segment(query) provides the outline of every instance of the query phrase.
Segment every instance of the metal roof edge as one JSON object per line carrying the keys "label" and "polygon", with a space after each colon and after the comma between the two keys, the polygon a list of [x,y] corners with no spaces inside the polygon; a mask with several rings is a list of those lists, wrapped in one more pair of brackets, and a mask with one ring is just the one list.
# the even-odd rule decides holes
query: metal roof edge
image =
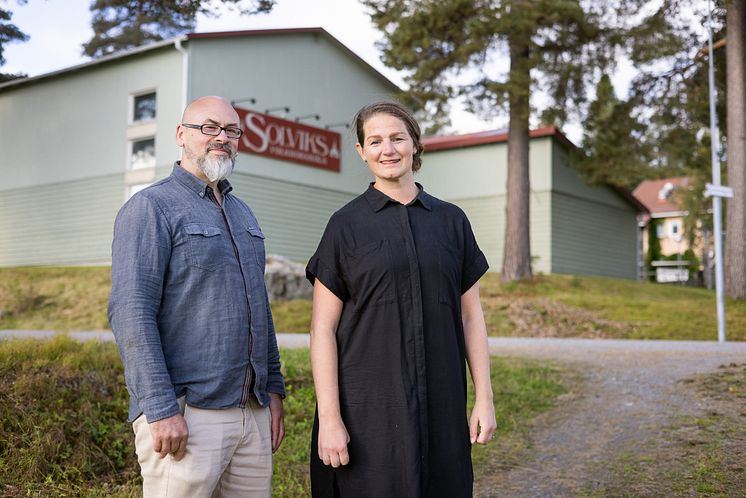
{"label": "metal roof edge", "polygon": [[173,44],[178,40],[187,41],[186,35],[156,42],[119,52],[86,62],[35,76],[31,77],[16,79],[0,84],[0,91],[14,86],[18,86],[61,75],[67,73],[71,73],[76,71],[86,69],[101,64],[131,56],[137,54],[165,47]]}

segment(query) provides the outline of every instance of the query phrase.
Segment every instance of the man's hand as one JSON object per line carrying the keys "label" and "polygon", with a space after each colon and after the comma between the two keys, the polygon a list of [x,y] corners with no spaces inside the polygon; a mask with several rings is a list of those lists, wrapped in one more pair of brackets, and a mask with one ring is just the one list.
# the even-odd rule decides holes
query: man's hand
{"label": "man's hand", "polygon": [[270,405],[269,405],[271,421],[271,434],[272,452],[274,453],[279,447],[284,437],[285,433],[284,425],[283,402],[281,396],[275,393],[269,393],[270,399]]}
{"label": "man's hand", "polygon": [[149,426],[153,441],[153,448],[155,452],[159,454],[159,458],[163,458],[170,453],[176,462],[180,460],[185,456],[188,436],[188,426],[182,414],[178,414],[173,416],[150,423]]}

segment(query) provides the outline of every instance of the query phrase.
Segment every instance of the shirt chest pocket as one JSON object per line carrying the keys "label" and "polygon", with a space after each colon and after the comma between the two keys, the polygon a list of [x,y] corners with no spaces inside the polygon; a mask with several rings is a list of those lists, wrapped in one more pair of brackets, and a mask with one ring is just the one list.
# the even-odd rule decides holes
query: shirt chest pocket
{"label": "shirt chest pocket", "polygon": [[390,255],[389,244],[387,240],[380,240],[357,247],[348,253],[348,268],[350,291],[351,296],[355,304],[355,309],[360,312],[369,306],[376,306],[394,301],[396,296],[392,272],[392,263]]}
{"label": "shirt chest pocket", "polygon": [[242,233],[243,238],[242,245],[240,250],[246,261],[255,262],[260,268],[264,269],[266,255],[265,248],[265,236],[258,227],[248,226]]}
{"label": "shirt chest pocket", "polygon": [[198,223],[186,224],[184,230],[187,241],[187,255],[188,265],[210,271],[214,271],[230,262],[232,257],[235,261],[230,240],[227,234],[221,229],[212,225]]}

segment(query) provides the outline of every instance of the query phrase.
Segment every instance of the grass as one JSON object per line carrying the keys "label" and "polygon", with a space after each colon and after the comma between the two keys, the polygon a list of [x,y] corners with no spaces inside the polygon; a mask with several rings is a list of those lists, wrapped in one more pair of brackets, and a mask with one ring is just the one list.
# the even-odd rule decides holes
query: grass
{"label": "grass", "polygon": [[[713,340],[717,338],[714,290],[596,277],[559,275],[539,275],[529,282],[502,284],[497,274],[489,273],[481,281],[483,306],[490,336],[623,338],[640,339]],[[0,268],[0,329],[100,330],[109,328],[106,316],[106,307],[110,285],[110,269],[106,267],[78,267],[50,268]],[[305,333],[310,329],[311,301],[297,300],[271,303],[277,331]],[[725,300],[727,340],[746,340],[746,301]]]}
{"label": "grass", "polygon": [[[0,340],[0,496],[16,497],[106,496],[120,498],[140,496],[140,484],[131,428],[126,421],[127,403],[121,364],[114,344],[93,341],[78,343],[64,336],[49,340]],[[281,498],[295,498],[309,495],[308,463],[314,407],[313,386],[307,349],[281,351],[288,393],[285,403],[286,438],[275,457],[274,496]],[[498,415],[498,441],[517,433],[525,433],[533,416],[550,407],[564,388],[559,384],[560,372],[557,368],[525,360],[494,358],[492,368],[496,411]],[[494,444],[474,449],[475,474],[480,477],[487,465],[510,457],[500,451],[500,444]]]}

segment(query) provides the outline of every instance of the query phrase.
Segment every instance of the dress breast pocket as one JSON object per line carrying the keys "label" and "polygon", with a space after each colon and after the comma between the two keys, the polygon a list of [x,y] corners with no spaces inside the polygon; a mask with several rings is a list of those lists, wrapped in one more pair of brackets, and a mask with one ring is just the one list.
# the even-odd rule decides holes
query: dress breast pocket
{"label": "dress breast pocket", "polygon": [[450,306],[456,309],[460,308],[461,288],[462,256],[460,253],[459,248],[454,245],[439,240],[436,245],[438,253],[438,265],[439,269],[438,276],[438,288],[439,302]]}
{"label": "dress breast pocket", "polygon": [[227,263],[232,256],[231,251],[230,243],[227,239],[227,235],[219,228],[212,225],[197,223],[191,223],[184,226],[188,247],[187,258],[190,265],[209,271],[213,271],[221,267]]}
{"label": "dress breast pocket", "polygon": [[360,311],[369,306],[375,306],[395,301],[396,295],[388,240],[379,240],[356,247],[348,255],[348,267],[350,293],[355,305],[356,311]]}

